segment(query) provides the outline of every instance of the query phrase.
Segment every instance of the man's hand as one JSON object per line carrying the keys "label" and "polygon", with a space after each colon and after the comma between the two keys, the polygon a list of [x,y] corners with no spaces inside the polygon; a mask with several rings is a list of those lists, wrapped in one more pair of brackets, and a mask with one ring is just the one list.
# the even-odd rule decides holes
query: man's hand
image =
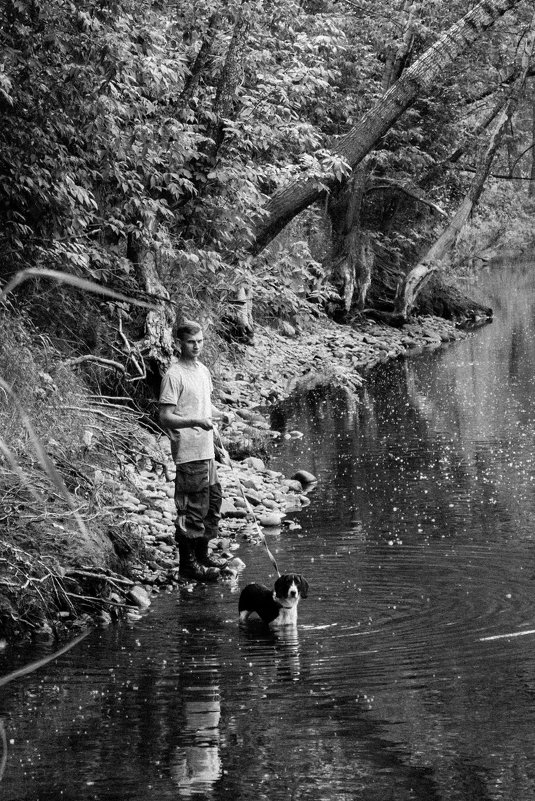
{"label": "man's hand", "polygon": [[192,427],[198,427],[208,431],[213,429],[213,424],[211,418],[202,418],[195,421],[195,425]]}
{"label": "man's hand", "polygon": [[212,409],[212,415],[215,420],[228,424],[234,420],[235,416],[233,412],[229,410],[230,411],[222,411],[213,406]]}

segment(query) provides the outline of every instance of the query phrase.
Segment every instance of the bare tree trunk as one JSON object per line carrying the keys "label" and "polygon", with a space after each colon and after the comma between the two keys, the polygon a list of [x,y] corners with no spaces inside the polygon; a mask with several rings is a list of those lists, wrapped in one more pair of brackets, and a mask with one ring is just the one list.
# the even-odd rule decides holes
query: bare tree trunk
{"label": "bare tree trunk", "polygon": [[247,37],[250,26],[250,7],[247,0],[243,0],[239,9],[225,60],[217,86],[213,111],[216,121],[211,132],[211,136],[214,142],[214,152],[217,153],[224,139],[224,119],[234,117],[234,111],[236,103],[236,91],[242,79],[243,71],[243,61],[245,56]]}
{"label": "bare tree trunk", "polygon": [[405,25],[402,37],[397,43],[393,42],[387,49],[387,53],[385,63],[385,68],[383,74],[382,86],[385,93],[399,78],[410,57],[414,41],[414,30],[416,13],[419,7],[420,3],[410,0],[406,0],[403,4],[402,13],[405,17]]}
{"label": "bare tree trunk", "polygon": [[351,178],[340,191],[330,199],[328,211],[331,222],[331,236],[333,245],[331,278],[342,299],[344,311],[349,312],[355,295],[357,296],[356,304],[358,308],[363,308],[367,291],[371,281],[371,255],[369,251],[369,242],[366,233],[360,229],[360,216],[366,181],[366,171],[362,166],[356,169]]}
{"label": "bare tree trunk", "polygon": [[149,311],[145,320],[145,334],[143,340],[136,344],[136,349],[144,359],[155,362],[158,370],[162,373],[167,369],[173,352],[172,328],[176,317],[176,308],[172,302],[168,291],[161,282],[158,272],[154,253],[146,247],[136,242],[130,236],[128,246],[127,255],[134,267],[139,286],[154,300],[160,299],[157,311]]}
{"label": "bare tree trunk", "polygon": [[[437,40],[402,76],[361,120],[357,125],[338,141],[331,151],[344,158],[353,170],[371,150],[379,139],[386,133],[403,113],[424,92],[429,90],[438,76],[460,53],[471,45],[498,19],[521,2],[521,0],[482,0],[474,8]],[[321,197],[325,191],[315,178],[294,181],[273,195],[265,206],[264,213],[257,221],[251,249],[254,254],[259,252],[299,213]],[[332,190],[338,185],[337,178],[333,175],[324,177],[322,183]]]}
{"label": "bare tree trunk", "polygon": [[216,33],[220,18],[219,12],[216,12],[210,16],[207,32],[184,86],[178,101],[178,110],[180,114],[189,104],[200,81],[200,79],[207,66],[211,56]]}
{"label": "bare tree trunk", "polygon": [[484,151],[480,154],[471,186],[450,223],[433,245],[415,267],[410,270],[398,295],[393,314],[394,319],[407,320],[418,294],[434,272],[438,270],[440,264],[456,242],[460,232],[469,218],[481,195],[493,161],[501,142],[505,129],[509,126],[518,102],[518,98],[525,83],[534,46],[535,16],[522,53],[520,72],[505,107],[501,112],[496,122],[488,144]]}
{"label": "bare tree trunk", "polygon": [[[344,313],[348,313],[353,304],[359,310],[364,308],[367,292],[371,283],[374,254],[371,246],[369,234],[361,229],[361,212],[366,183],[367,172],[362,163],[353,172],[352,176],[339,190],[332,193],[329,199],[328,211],[331,222],[332,253],[331,260],[331,278],[341,298]],[[383,76],[383,88],[385,93],[400,76],[410,56],[414,39],[414,22],[419,3],[412,0],[405,0],[402,11],[405,21],[404,29],[401,37],[387,48],[385,68]]]}

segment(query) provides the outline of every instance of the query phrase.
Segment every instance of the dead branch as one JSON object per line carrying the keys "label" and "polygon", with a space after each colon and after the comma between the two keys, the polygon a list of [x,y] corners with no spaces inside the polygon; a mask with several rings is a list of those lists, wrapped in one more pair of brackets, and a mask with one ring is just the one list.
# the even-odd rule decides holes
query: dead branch
{"label": "dead branch", "polygon": [[[142,355],[138,348],[132,346],[123,331],[122,324],[122,312],[119,307],[118,312],[119,322],[118,327],[118,331],[128,356],[128,360],[132,362],[138,373],[138,375],[127,379],[128,382],[132,382],[145,379],[146,377],[146,366]],[[138,361],[138,356],[141,361],[141,366]]]}
{"label": "dead branch", "polygon": [[106,413],[99,409],[90,407],[85,407],[71,406],[69,405],[64,407],[65,409],[73,411],[77,411],[85,413],[93,414],[98,414],[106,418],[115,422],[122,422],[121,418],[114,417]]}
{"label": "dead branch", "polygon": [[441,216],[446,217],[447,215],[443,209],[435,203],[426,197],[415,188],[410,188],[392,180],[382,179],[380,183],[372,184],[367,187],[365,191],[365,194],[375,191],[380,191],[388,189],[401,192],[402,193],[424,205],[426,205]]}
{"label": "dead branch", "polygon": [[82,568],[73,568],[65,572],[65,577],[78,576],[98,579],[119,584],[123,584],[127,586],[132,586],[135,584],[132,580],[125,578],[121,578],[117,576],[110,576],[104,573],[89,570]]}
{"label": "dead branch", "polygon": [[104,367],[109,367],[110,369],[114,369],[126,375],[126,370],[125,366],[113,360],[106,359],[102,357],[91,355],[87,355],[65,360],[63,363],[64,365],[71,366],[87,362],[91,362],[99,364]]}
{"label": "dead branch", "polygon": [[135,606],[129,605],[119,602],[114,601],[107,599],[94,596],[89,596],[77,594],[76,593],[66,592],[66,595],[76,599],[100,603],[122,608],[128,608],[135,609]]}

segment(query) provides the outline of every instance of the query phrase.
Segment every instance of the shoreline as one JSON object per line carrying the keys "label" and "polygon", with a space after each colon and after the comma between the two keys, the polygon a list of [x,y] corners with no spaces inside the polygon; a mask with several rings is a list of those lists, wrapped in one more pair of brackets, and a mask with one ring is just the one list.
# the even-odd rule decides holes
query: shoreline
{"label": "shoreline", "polygon": [[[224,496],[219,536],[210,543],[216,552],[229,558],[229,566],[221,580],[234,580],[244,565],[238,554],[241,541],[262,542],[262,528],[284,527],[286,516],[310,503],[305,491],[313,477],[306,473],[306,466],[296,466],[297,476],[287,476],[268,469],[257,453],[261,445],[282,434],[270,428],[269,411],[288,398],[324,386],[342,386],[357,394],[370,370],[395,358],[407,358],[435,349],[466,336],[454,323],[437,317],[421,317],[399,329],[366,319],[354,327],[323,320],[302,334],[289,336],[271,329],[257,328],[253,345],[237,346],[234,360],[220,355],[211,368],[215,386],[214,401],[217,407],[234,413],[233,421],[221,429],[221,440],[232,457],[231,466],[217,465]],[[56,582],[62,582],[67,607],[59,610],[57,601],[43,608],[41,624],[20,631],[18,636],[0,638],[0,648],[17,639],[64,640],[93,625],[108,625],[125,617],[136,621],[158,593],[175,591],[192,583],[179,576],[179,562],[174,540],[174,467],[167,438],[144,433],[148,451],[135,462],[118,464],[115,474],[105,478],[106,491],[115,499],[109,534],[100,537],[110,553],[119,543],[125,557],[111,570],[97,542],[94,560],[81,562],[66,550],[54,576]],[[295,528],[294,520],[285,524]]]}

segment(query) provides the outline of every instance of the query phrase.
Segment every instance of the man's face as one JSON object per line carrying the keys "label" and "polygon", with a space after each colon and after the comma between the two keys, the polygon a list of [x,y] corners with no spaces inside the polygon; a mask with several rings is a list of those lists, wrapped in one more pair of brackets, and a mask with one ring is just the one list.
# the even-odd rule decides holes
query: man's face
{"label": "man's face", "polygon": [[182,358],[189,360],[193,360],[197,358],[202,351],[204,340],[202,332],[186,335],[181,341],[181,352]]}

